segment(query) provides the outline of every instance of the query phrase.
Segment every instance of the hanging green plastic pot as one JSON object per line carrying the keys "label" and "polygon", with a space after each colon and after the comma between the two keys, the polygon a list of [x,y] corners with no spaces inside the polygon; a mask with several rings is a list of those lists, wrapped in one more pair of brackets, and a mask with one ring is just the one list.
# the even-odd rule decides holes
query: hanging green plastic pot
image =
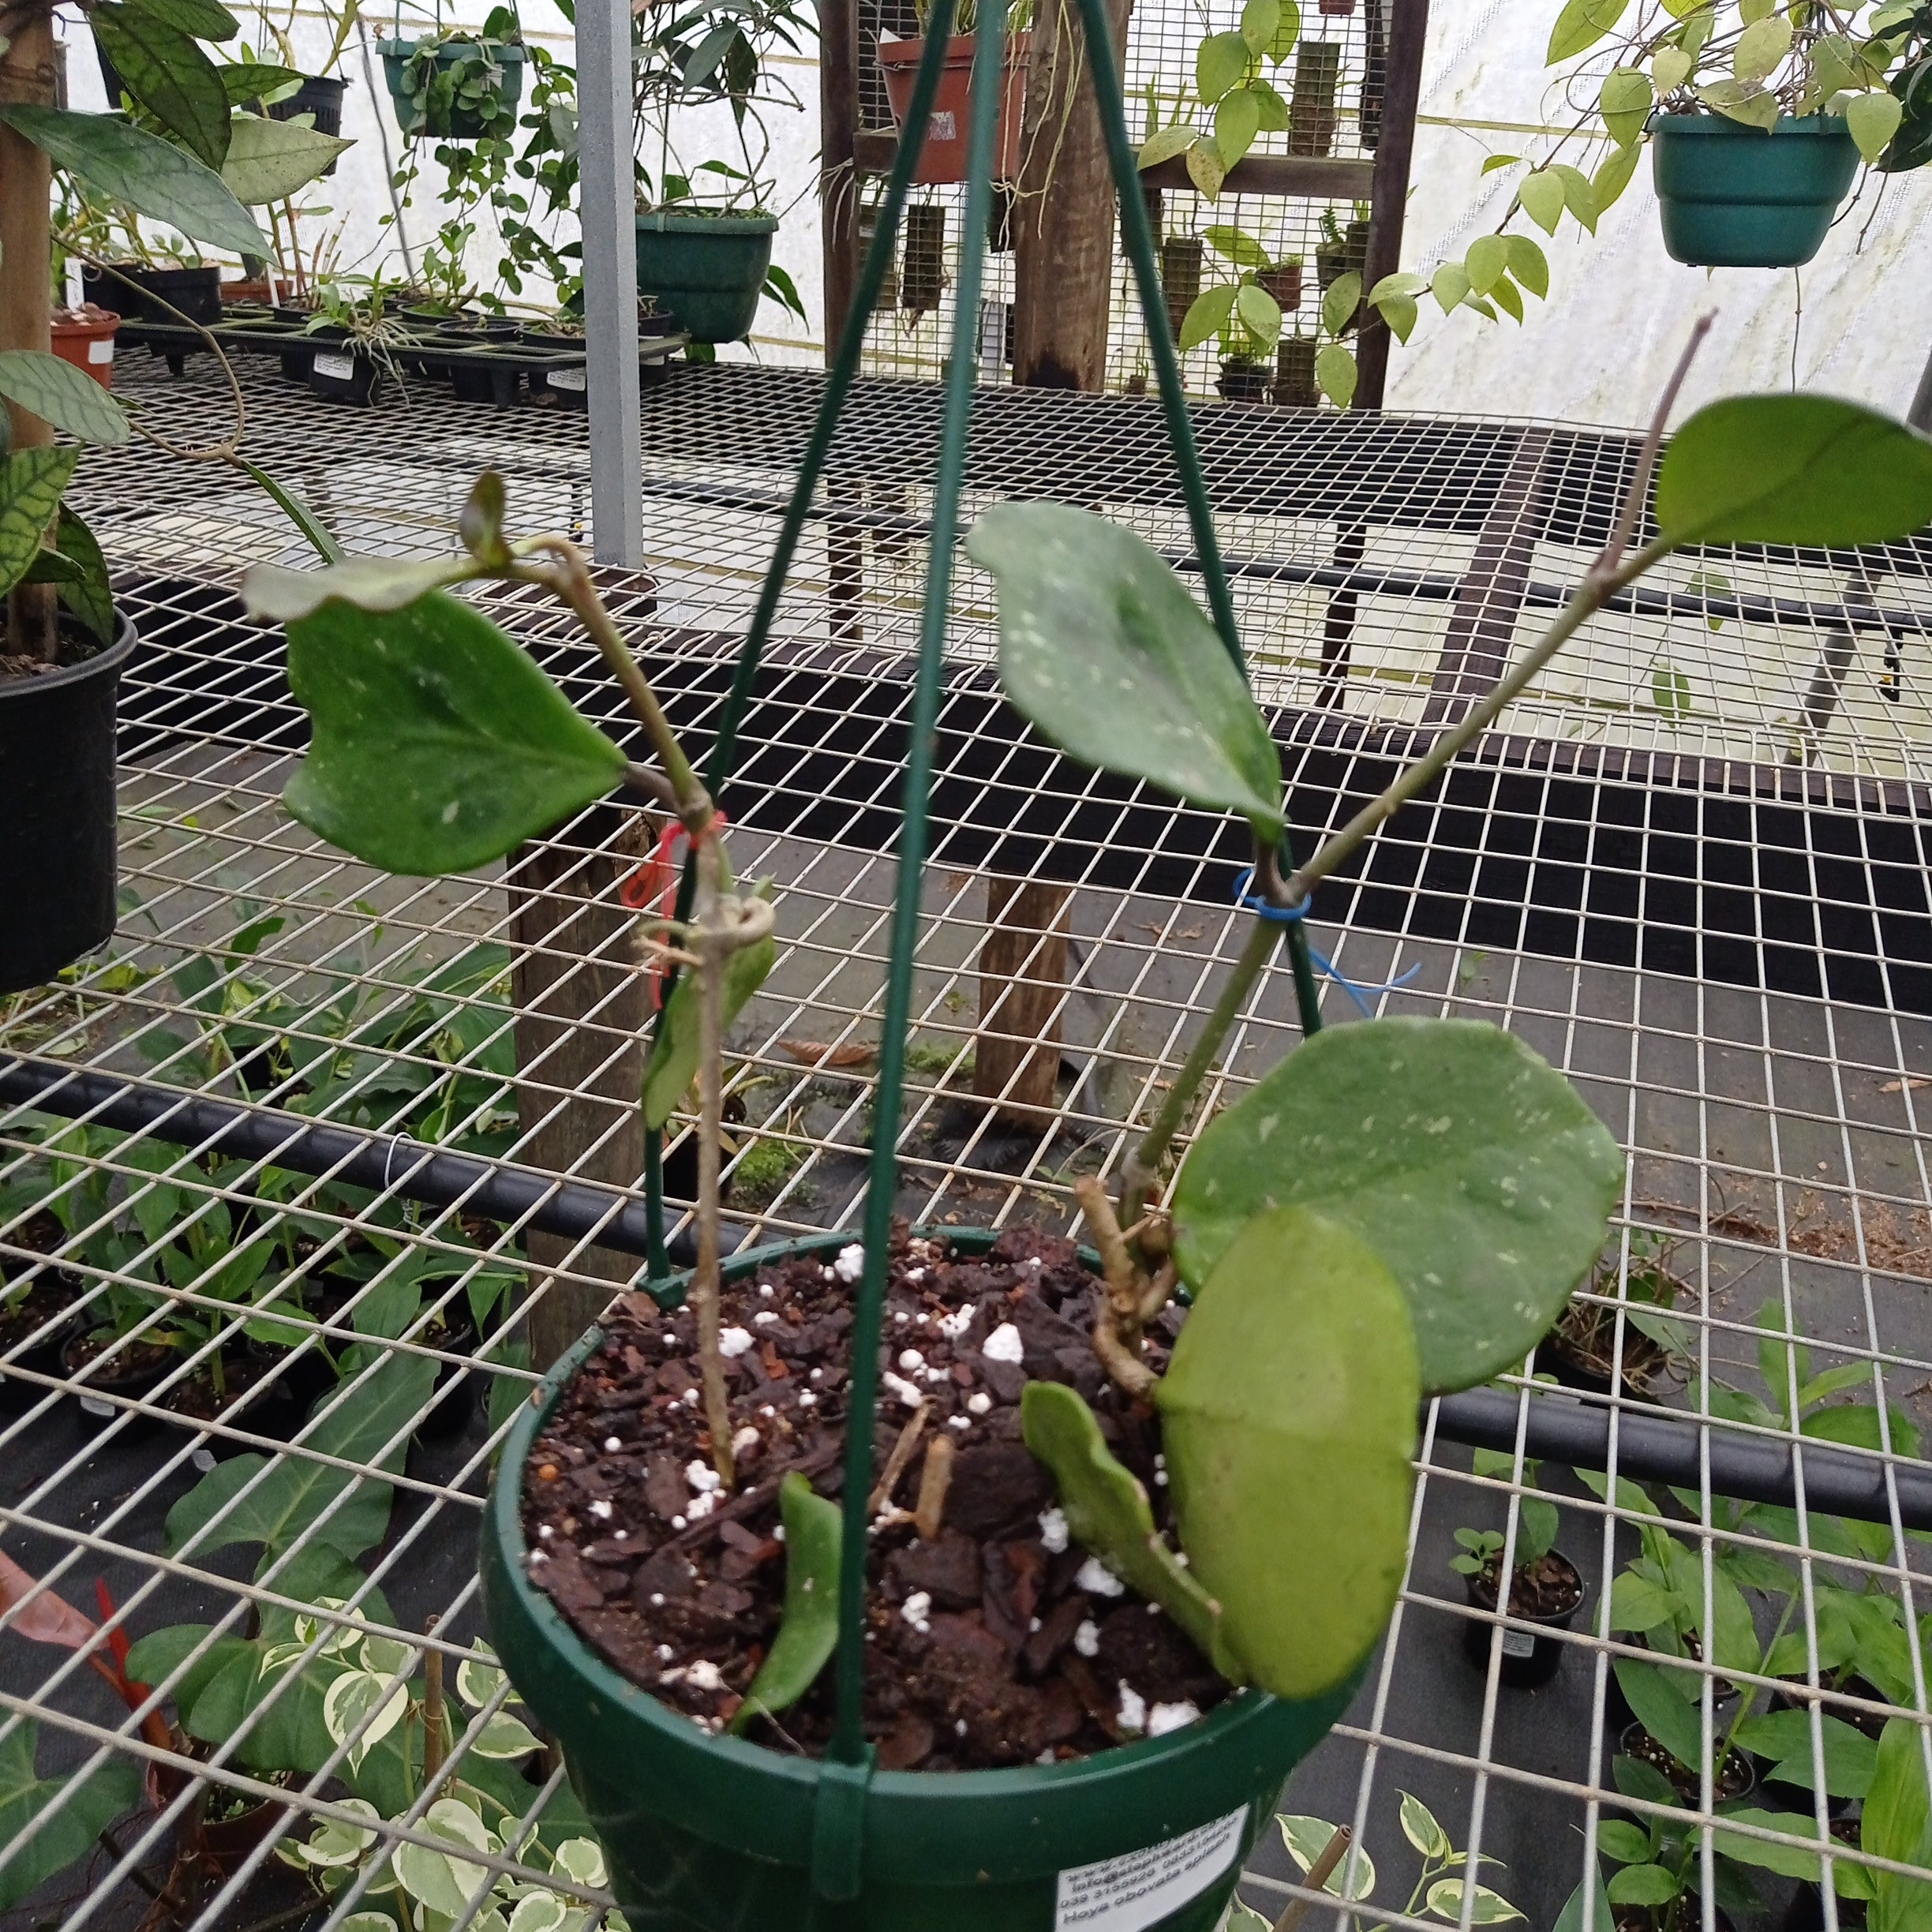
{"label": "hanging green plastic pot", "polygon": [[497,89],[476,101],[467,100],[460,92],[438,85],[478,51],[478,42],[456,39],[439,44],[433,51],[437,77],[431,83],[425,102],[420,103],[411,83],[411,68],[421,44],[418,40],[385,37],[377,42],[399,131],[405,139],[476,140],[492,133],[512,132],[522,90],[524,49],[514,43],[493,44],[489,52],[502,73]]}
{"label": "hanging green plastic pot", "polygon": [[697,343],[713,344],[743,338],[751,328],[769,265],[777,219],[774,215],[713,213],[663,209],[636,216],[636,268],[638,291],[652,296]]}
{"label": "hanging green plastic pot", "polygon": [[1802,265],[1815,256],[1852,180],[1859,157],[1844,118],[1825,114],[1782,118],[1769,131],[1715,115],[1659,115],[1653,124],[1653,170],[1666,249],[1674,260],[1698,266],[1780,268]]}
{"label": "hanging green plastic pot", "polygon": [[[1129,1923],[1148,1932],[1211,1932],[1288,1773],[1323,1738],[1347,1705],[1354,1686],[1301,1704],[1245,1691],[1182,1729],[1075,1762],[997,1771],[873,1773],[710,1734],[627,1680],[598,1657],[528,1578],[520,1507],[528,1454],[571,1377],[602,1338],[595,1329],[551,1372],[537,1406],[524,1405],[504,1446],[482,1529],[481,1585],[492,1640],[519,1691],[562,1747],[571,1780],[605,1849],[614,1890],[633,1932],[1054,1932],[1056,1926]],[[732,1279],[788,1255],[833,1252],[854,1237],[841,1233],[741,1255],[725,1267]],[[994,1234],[945,1229],[956,1249],[983,1252]],[[1132,1899],[1157,1915],[1110,1918],[1104,1904]]]}

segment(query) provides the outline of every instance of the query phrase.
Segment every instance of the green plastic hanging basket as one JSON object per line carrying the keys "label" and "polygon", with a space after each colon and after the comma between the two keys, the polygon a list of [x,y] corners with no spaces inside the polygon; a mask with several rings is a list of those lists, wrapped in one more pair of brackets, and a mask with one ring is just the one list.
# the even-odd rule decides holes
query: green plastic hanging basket
{"label": "green plastic hanging basket", "polygon": [[1859,152],[1842,118],[1825,115],[1781,118],[1771,131],[1758,129],[1717,115],[1659,115],[1653,125],[1653,171],[1666,250],[1677,261],[1698,266],[1779,268],[1802,265],[1816,256],[1856,171]]}
{"label": "green plastic hanging basket", "polygon": [[751,328],[769,265],[778,218],[766,214],[737,215],[657,209],[636,217],[636,270],[638,293],[651,294],[695,342],[713,344],[740,339]]}
{"label": "green plastic hanging basket", "polygon": [[[459,94],[444,103],[432,86],[427,107],[419,107],[409,83],[409,70],[421,43],[419,40],[384,37],[377,44],[399,130],[405,139],[476,140],[494,132],[507,132],[513,128],[523,85],[524,49],[514,43],[496,45],[492,55],[502,69],[501,84],[487,103],[466,102]],[[435,60],[439,77],[448,76],[475,47],[471,41],[447,42],[436,48]]]}
{"label": "green plastic hanging basket", "polygon": [[[865,1773],[707,1733],[603,1662],[528,1578],[520,1511],[527,1458],[567,1383],[603,1337],[594,1329],[552,1371],[537,1406],[524,1405],[504,1446],[482,1528],[481,1586],[491,1638],[519,1693],[560,1744],[573,1785],[605,1848],[614,1890],[633,1932],[1041,1932],[1084,1923],[1132,1924],[1148,1932],[1211,1932],[1290,1772],[1324,1737],[1348,1704],[1354,1685],[1303,1703],[1242,1692],[1181,1730],[1070,1763],[992,1772]],[[855,1237],[843,1233],[764,1249],[732,1260],[727,1279],[792,1254],[832,1253]],[[992,1231],[939,1230],[957,1249],[983,1252],[998,1237]],[[1135,1898],[1157,1916],[1111,1919],[1103,1905]]]}

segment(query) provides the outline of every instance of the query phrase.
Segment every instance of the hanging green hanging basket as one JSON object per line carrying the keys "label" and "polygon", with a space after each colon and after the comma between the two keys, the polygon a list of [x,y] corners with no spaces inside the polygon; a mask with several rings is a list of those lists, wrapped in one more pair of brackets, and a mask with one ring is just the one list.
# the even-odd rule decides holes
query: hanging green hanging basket
{"label": "hanging green hanging basket", "polygon": [[[856,1932],[1052,1932],[1069,1896],[1101,1899],[1166,1879],[1161,1916],[1133,1921],[1150,1932],[1211,1932],[1290,1771],[1322,1739],[1349,1702],[1354,1684],[1305,1703],[1238,1693],[1199,1721],[1162,1736],[1050,1767],[973,1772],[877,1773],[864,1783],[846,1769],[706,1732],[604,1663],[529,1578],[521,1517],[527,1458],[567,1384],[603,1337],[594,1329],[552,1372],[538,1406],[524,1405],[504,1446],[482,1528],[481,1583],[492,1640],[522,1695],[562,1746],[573,1784],[606,1850],[613,1886],[632,1932],[796,1932],[833,1924]],[[727,1263],[728,1280],[790,1255],[834,1252],[853,1237],[839,1234],[766,1249]],[[990,1248],[994,1233],[945,1229],[946,1241],[968,1254]]]}
{"label": "hanging green hanging basket", "polygon": [[1824,114],[1780,119],[1773,130],[1759,129],[1715,114],[1660,115],[1653,125],[1653,169],[1666,249],[1677,261],[1698,266],[1780,268],[1801,265],[1815,256],[1857,170],[1858,150],[1843,118]]}
{"label": "hanging green hanging basket", "polygon": [[650,294],[697,343],[713,344],[742,339],[751,329],[769,267],[777,218],[773,215],[654,210],[636,217],[636,269],[638,292]]}
{"label": "hanging green hanging basket", "polygon": [[450,38],[428,46],[420,40],[385,38],[377,42],[399,128],[404,139],[475,140],[492,134],[507,134],[514,127],[523,86],[524,48],[514,42]]}

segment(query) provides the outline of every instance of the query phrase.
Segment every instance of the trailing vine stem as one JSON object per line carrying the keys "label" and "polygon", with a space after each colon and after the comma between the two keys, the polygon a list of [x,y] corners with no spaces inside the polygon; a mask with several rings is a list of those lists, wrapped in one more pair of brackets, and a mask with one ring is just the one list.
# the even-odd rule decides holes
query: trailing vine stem
{"label": "trailing vine stem", "polygon": [[[1217,1063],[1229,1033],[1274,953],[1283,927],[1280,921],[1259,917],[1160,1109],[1121,1170],[1118,1211],[1109,1204],[1098,1181],[1086,1177],[1074,1189],[1107,1269],[1108,1290],[1096,1327],[1094,1346],[1116,1382],[1136,1397],[1147,1395],[1154,1380],[1138,1356],[1139,1330],[1166,1299],[1151,1300],[1159,1283],[1174,1280],[1165,1222],[1145,1216],[1145,1203],[1159,1184],[1162,1167],[1208,1072]],[[1661,535],[1631,552],[1670,413],[1714,316],[1698,318],[1654,410],[1608,538],[1559,616],[1494,689],[1284,881],[1273,848],[1257,841],[1254,877],[1256,892],[1270,906],[1289,912],[1305,906],[1313,886],[1335,870],[1406,803],[1434,781],[1528,685],[1584,623],[1675,548],[1674,540]],[[1129,1283],[1116,1292],[1115,1274],[1124,1268]]]}

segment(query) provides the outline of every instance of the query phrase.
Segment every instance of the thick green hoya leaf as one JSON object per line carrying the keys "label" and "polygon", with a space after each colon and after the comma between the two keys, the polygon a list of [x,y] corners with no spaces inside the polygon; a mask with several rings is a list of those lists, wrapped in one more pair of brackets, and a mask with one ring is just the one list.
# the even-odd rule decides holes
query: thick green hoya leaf
{"label": "thick green hoya leaf", "polygon": [[11,590],[33,564],[80,454],[76,448],[48,448],[17,450],[0,460],[0,595]]}
{"label": "thick green hoya leaf", "polygon": [[1252,1216],[1278,1206],[1305,1204],[1351,1228],[1376,1249],[1406,1293],[1429,1394],[1473,1387],[1522,1360],[1552,1324],[1598,1253],[1624,1172],[1617,1144],[1560,1076],[1529,1046],[1484,1021],[1388,1018],[1328,1029],[1308,1039],[1200,1135],[1180,1174],[1174,1203],[1181,1272],[1198,1291]]}
{"label": "thick green hoya leaf", "polygon": [[273,565],[255,565],[242,573],[242,598],[251,613],[286,624],[309,616],[333,599],[373,613],[399,610],[429,592],[459,582],[477,575],[475,562],[466,556],[425,561],[350,556],[320,571],[294,571]]}
{"label": "thick green hoya leaf", "polygon": [[130,433],[125,414],[108,391],[82,370],[58,356],[43,351],[14,350],[0,353],[0,395],[26,409],[56,429],[89,443],[111,447],[128,442]]}
{"label": "thick green hoya leaf", "polygon": [[125,203],[142,214],[173,227],[195,242],[241,253],[266,257],[274,255],[272,246],[218,174],[181,148],[114,114],[82,113],[21,103],[0,103],[0,119],[38,146],[99,199]]}
{"label": "thick green hoya leaf", "polygon": [[228,153],[221,170],[223,181],[242,204],[254,207],[286,199],[318,176],[353,142],[292,122],[238,112],[233,118]]}
{"label": "thick green hoya leaf", "polygon": [[507,635],[469,605],[436,590],[395,611],[367,612],[337,600],[287,627],[289,682],[314,722],[312,747],[283,795],[290,812],[329,841],[384,871],[419,876],[465,871],[496,859],[611,791],[620,781],[626,762],[620,748],[578,714],[554,683]]}
{"label": "thick green hoya leaf", "polygon": [[249,61],[242,61],[223,65],[219,70],[230,104],[238,107],[250,107],[271,94],[279,94],[283,89],[294,90],[302,77],[298,72],[277,65]]}
{"label": "thick green hoya leaf", "polygon": [[1075,1390],[1063,1384],[1037,1380],[1026,1384],[1022,1399],[1024,1436],[1028,1450],[1052,1472],[1071,1536],[1151,1603],[1160,1604],[1222,1675],[1237,1683],[1248,1676],[1241,1661],[1219,1638],[1219,1607],[1157,1534],[1144,1485],[1110,1452],[1093,1412]]}
{"label": "thick green hoya leaf", "polygon": [[209,167],[219,170],[228,152],[230,108],[225,86],[215,65],[192,36],[144,7],[114,0],[97,0],[88,17],[98,41],[120,74],[125,89]]}
{"label": "thick green hoya leaf", "polygon": [[1350,1230],[1304,1208],[1288,1208],[1255,1217],[1225,1250],[1184,1324],[1157,1397],[1177,1522],[1193,1578],[1221,1605],[1220,1636],[1252,1682],[1282,1698],[1307,1698],[1342,1684],[1377,1642],[1392,1608],[1405,1566],[1421,1388],[1415,1343],[1401,1288],[1376,1254]]}
{"label": "thick green hoya leaf", "polygon": [[1171,569],[1140,537],[1117,523],[1061,504],[1013,502],[982,516],[967,537],[968,553],[998,580],[1002,683],[1012,702],[1047,736],[1085,762],[1128,776],[1148,779],[1194,804],[1238,811],[1271,844],[1284,826],[1279,757],[1264,721],[1216,631]]}
{"label": "thick green hoya leaf", "polygon": [[129,4],[199,39],[221,42],[234,38],[241,30],[237,17],[217,0],[129,0]]}
{"label": "thick green hoya leaf", "polygon": [[1739,543],[1853,545],[1904,538],[1932,523],[1932,440],[1886,415],[1848,401],[1804,393],[1728,398],[1698,410],[1674,434],[1659,467],[1655,514],[1661,534],[1679,545]]}
{"label": "thick green hoya leaf", "polygon": [[[647,1065],[644,1084],[643,1109],[646,1125],[654,1131],[663,1129],[698,1076],[701,1050],[700,990],[694,972],[682,972],[667,1000]],[[770,935],[730,955],[724,968],[722,1024],[727,1028],[772,972],[776,961],[775,936]],[[758,897],[769,898],[772,889],[768,880],[756,888]]]}
{"label": "thick green hoya leaf", "polygon": [[58,593],[62,605],[81,620],[103,643],[111,643],[117,632],[116,614],[105,560],[96,538],[79,515],[64,503],[60,510],[55,538],[56,552],[75,567],[75,577],[62,583]]}
{"label": "thick green hoya leaf", "polygon": [[733,1733],[743,1733],[754,1716],[781,1711],[795,1703],[809,1690],[837,1648],[838,1578],[842,1538],[842,1512],[837,1503],[816,1495],[807,1477],[795,1470],[784,1477],[779,1492],[786,1548],[786,1601],[779,1632],[730,1724]]}

